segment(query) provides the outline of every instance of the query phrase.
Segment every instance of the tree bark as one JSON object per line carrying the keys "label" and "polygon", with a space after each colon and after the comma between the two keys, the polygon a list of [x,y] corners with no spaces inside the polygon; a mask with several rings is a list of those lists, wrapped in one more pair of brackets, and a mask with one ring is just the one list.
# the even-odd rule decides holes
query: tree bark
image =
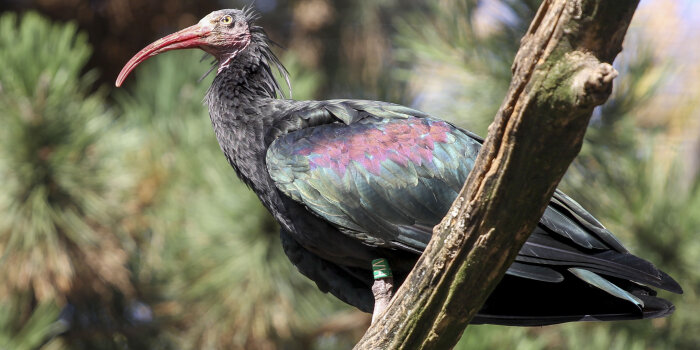
{"label": "tree bark", "polygon": [[456,344],[467,325],[499,282],[539,220],[563,174],[580,149],[586,128],[594,107],[604,102],[611,92],[613,79],[617,74],[610,64],[620,51],[623,39],[639,0],[544,0],[522,41],[512,67],[513,76],[509,91],[491,126],[474,168],[448,214],[434,230],[433,237],[414,269],[397,292],[386,310],[368,330],[355,349],[448,349]]}

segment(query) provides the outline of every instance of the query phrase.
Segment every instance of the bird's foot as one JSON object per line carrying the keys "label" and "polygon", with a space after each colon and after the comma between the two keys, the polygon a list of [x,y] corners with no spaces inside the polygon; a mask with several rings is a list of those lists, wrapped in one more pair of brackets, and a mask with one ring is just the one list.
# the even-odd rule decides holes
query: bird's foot
{"label": "bird's foot", "polygon": [[373,276],[375,280],[372,287],[372,291],[375,299],[374,308],[372,318],[372,324],[375,322],[387,307],[393,295],[393,277],[388,263],[386,259],[376,259],[372,261]]}

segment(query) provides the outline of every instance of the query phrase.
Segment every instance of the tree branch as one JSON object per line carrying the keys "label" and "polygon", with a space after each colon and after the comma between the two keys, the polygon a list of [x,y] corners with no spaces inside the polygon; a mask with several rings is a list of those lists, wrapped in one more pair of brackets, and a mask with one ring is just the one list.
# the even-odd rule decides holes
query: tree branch
{"label": "tree branch", "polygon": [[467,325],[499,282],[542,215],[560,179],[580,149],[584,133],[594,107],[604,102],[611,92],[613,79],[617,73],[610,64],[621,48],[622,41],[639,0],[544,0],[523,39],[512,68],[513,76],[509,91],[491,126],[474,168],[448,214],[434,230],[432,239],[422,256],[383,314],[368,330],[355,349],[448,349],[456,344]]}

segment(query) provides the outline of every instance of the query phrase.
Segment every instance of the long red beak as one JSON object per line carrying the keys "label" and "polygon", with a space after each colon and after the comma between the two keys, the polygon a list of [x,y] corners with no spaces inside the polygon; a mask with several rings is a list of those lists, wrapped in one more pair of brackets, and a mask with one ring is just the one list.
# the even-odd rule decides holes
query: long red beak
{"label": "long red beak", "polygon": [[206,38],[211,34],[211,29],[203,27],[202,25],[196,24],[160,39],[148,45],[131,58],[122,69],[115,83],[116,87],[120,87],[126,78],[133,69],[142,62],[151,57],[166,51],[199,47],[203,46],[207,44]]}

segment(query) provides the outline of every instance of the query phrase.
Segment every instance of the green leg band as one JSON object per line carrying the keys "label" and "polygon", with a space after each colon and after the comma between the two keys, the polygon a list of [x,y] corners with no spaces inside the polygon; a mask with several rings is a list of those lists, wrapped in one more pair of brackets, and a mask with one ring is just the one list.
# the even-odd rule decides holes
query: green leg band
{"label": "green leg band", "polygon": [[390,277],[392,277],[392,273],[387,260],[385,259],[381,258],[372,260],[372,265],[373,275],[375,280]]}

